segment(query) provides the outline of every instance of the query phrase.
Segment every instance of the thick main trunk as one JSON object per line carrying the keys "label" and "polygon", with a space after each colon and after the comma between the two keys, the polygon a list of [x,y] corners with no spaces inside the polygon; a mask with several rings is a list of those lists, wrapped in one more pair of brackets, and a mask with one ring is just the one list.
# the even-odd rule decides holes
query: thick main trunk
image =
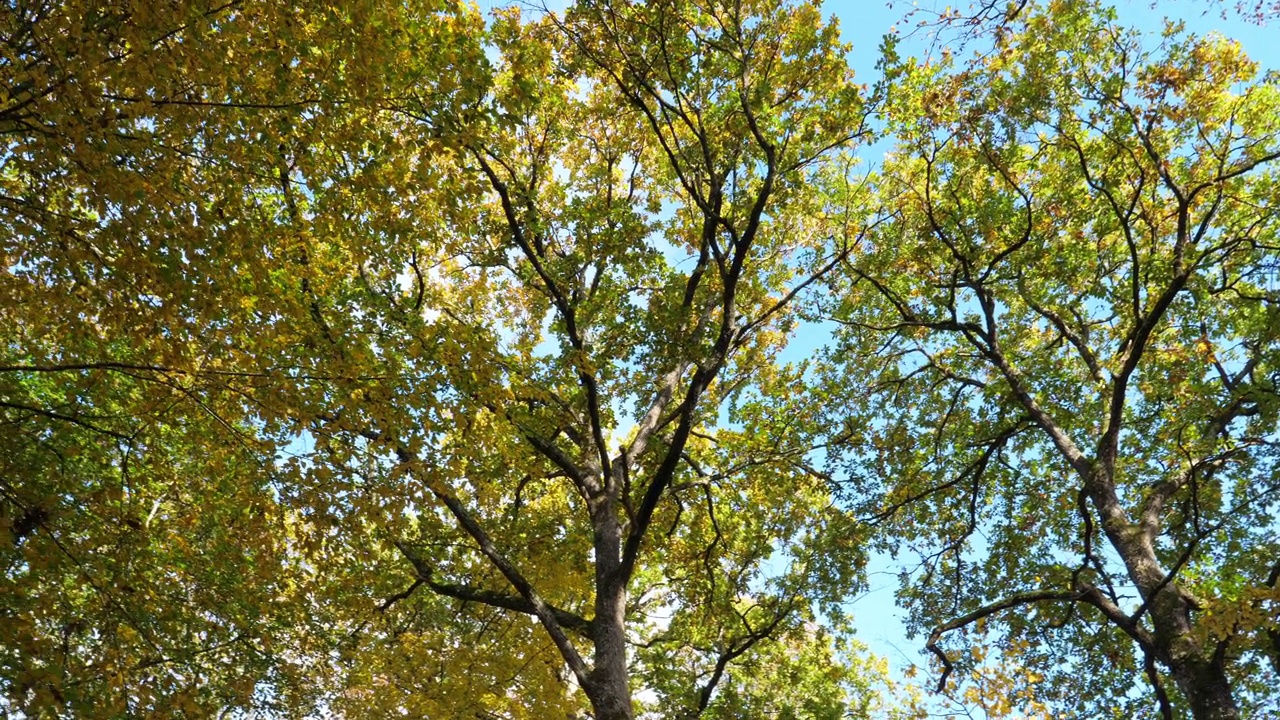
{"label": "thick main trunk", "polygon": [[595,720],[632,720],[633,713],[626,656],[625,638],[621,611],[605,620],[605,616],[597,614],[593,624],[595,649],[594,658],[594,667],[591,673],[589,686],[584,689],[593,707]]}
{"label": "thick main trunk", "polygon": [[1240,717],[1228,679],[1221,664],[1197,656],[1170,663],[1175,682],[1191,706],[1191,713],[1195,720],[1236,720]]}
{"label": "thick main trunk", "polygon": [[595,720],[634,720],[627,659],[625,630],[626,580],[621,575],[621,531],[613,504],[608,498],[602,497],[591,507],[596,559],[595,581],[596,585],[595,614],[593,625],[594,665],[588,686],[584,688],[593,708]]}
{"label": "thick main trunk", "polygon": [[1192,602],[1177,582],[1169,582],[1166,571],[1161,567],[1151,541],[1152,534],[1124,518],[1112,494],[1099,497],[1097,504],[1102,515],[1104,532],[1125,563],[1130,577],[1149,604],[1156,656],[1169,670],[1176,685],[1190,706],[1194,720],[1237,720],[1239,715],[1230,684],[1221,661],[1197,639],[1191,618]]}
{"label": "thick main trunk", "polygon": [[593,683],[596,689],[588,694],[592,705],[594,720],[633,720],[633,714],[629,689],[625,683],[620,687],[604,687],[597,683]]}
{"label": "thick main trunk", "polygon": [[1175,583],[1168,583],[1151,604],[1151,616],[1157,653],[1169,669],[1176,685],[1191,707],[1192,717],[1196,720],[1236,720],[1239,715],[1230,684],[1220,659],[1196,637],[1191,619],[1192,603]]}

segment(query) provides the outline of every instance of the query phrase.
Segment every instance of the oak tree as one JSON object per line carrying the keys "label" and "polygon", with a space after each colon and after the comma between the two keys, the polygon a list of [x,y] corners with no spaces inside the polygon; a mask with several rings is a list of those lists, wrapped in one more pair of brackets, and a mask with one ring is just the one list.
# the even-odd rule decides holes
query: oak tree
{"label": "oak tree", "polygon": [[776,361],[793,323],[792,300],[848,251],[827,242],[823,184],[839,181],[862,131],[867,101],[852,80],[836,30],[811,3],[582,2],[562,14],[498,11],[489,25],[473,7],[453,2],[110,4],[30,1],[5,6],[3,126],[3,357],[0,362],[5,591],[0,676],[9,707],[27,715],[206,715],[258,711],[300,716],[316,708],[356,716],[408,713],[433,717],[547,717],[591,708],[593,718],[732,716],[779,712],[807,718],[871,712],[872,695],[832,604],[857,581],[858,543],[820,534],[834,512],[823,476],[808,464],[816,420],[791,392],[805,371]]}
{"label": "oak tree", "polygon": [[[464,43],[466,12],[443,3],[337,7],[320,3],[115,3],[9,2],[0,12],[0,164],[0,309],[4,326],[0,365],[0,552],[4,566],[0,626],[0,681],[10,710],[34,717],[56,712],[80,716],[211,715],[236,709],[304,707],[314,696],[296,643],[307,631],[308,588],[299,580],[307,569],[296,539],[302,520],[283,503],[289,482],[276,462],[276,442],[299,399],[320,387],[305,371],[324,362],[297,363],[310,333],[302,327],[324,282],[313,260],[323,253],[295,228],[286,211],[295,174],[318,167],[335,185],[370,146],[364,127],[383,99],[408,83],[429,89],[484,57],[478,43]],[[389,71],[416,46],[422,57],[416,77]],[[344,369],[321,367],[326,382]]]}
{"label": "oak tree", "polygon": [[841,326],[832,368],[850,438],[838,460],[848,469],[848,495],[863,517],[890,529],[886,541],[918,551],[922,564],[906,576],[900,595],[941,666],[941,685],[957,664],[955,632],[981,621],[998,623],[1019,662],[1048,678],[1036,691],[1055,706],[1090,715],[1138,713],[1149,704],[1129,691],[1144,676],[1164,717],[1231,718],[1276,710],[1278,567],[1276,454],[1277,262],[1277,163],[1280,159],[1280,96],[1274,75],[1262,77],[1237,44],[1218,36],[1196,37],[1171,24],[1156,41],[1119,26],[1111,13],[1087,1],[1023,5],[972,62],[896,60],[889,115],[897,140],[877,185],[893,215],[846,262],[828,312]]}

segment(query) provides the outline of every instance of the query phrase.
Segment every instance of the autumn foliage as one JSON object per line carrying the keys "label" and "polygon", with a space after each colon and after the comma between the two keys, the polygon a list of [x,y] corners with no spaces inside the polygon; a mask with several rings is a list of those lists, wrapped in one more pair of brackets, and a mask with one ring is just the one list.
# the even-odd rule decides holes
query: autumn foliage
{"label": "autumn foliage", "polygon": [[[17,0],[0,11],[0,709],[17,717],[825,718],[922,716],[934,709],[1004,715],[1263,717],[1277,711],[1280,652],[1276,442],[1280,299],[1276,285],[1280,88],[1232,41],[1171,26],[1160,38],[1131,32],[1093,2],[1018,3],[940,19],[966,52],[920,61],[887,37],[876,78],[854,78],[838,27],[811,1],[581,1],[561,10],[480,9],[455,0],[135,3]],[[936,663],[913,673],[946,694],[931,699],[856,642],[847,602],[861,591],[872,550],[919,561],[903,574],[899,600]]]}

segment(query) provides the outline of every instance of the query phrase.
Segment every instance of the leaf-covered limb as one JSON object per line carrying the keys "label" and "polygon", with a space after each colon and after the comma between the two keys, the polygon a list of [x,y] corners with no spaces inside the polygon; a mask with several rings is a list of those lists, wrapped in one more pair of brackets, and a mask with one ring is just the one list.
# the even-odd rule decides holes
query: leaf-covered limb
{"label": "leaf-covered limb", "polygon": [[717,687],[723,678],[729,664],[747,652],[759,642],[771,637],[781,623],[788,617],[794,606],[794,599],[775,611],[773,618],[761,627],[753,629],[743,614],[739,614],[746,631],[744,635],[727,644],[725,648],[719,652],[710,677],[697,691],[697,705],[689,718],[697,718],[707,709]]}
{"label": "leaf-covered limb", "polygon": [[[468,602],[476,602],[533,616],[538,616],[538,610],[533,602],[521,596],[515,596],[499,592],[436,580],[433,568],[410,544],[398,540],[395,545],[414,568],[417,575],[415,586],[420,582],[424,584],[437,594]],[[574,613],[548,605],[551,612],[560,626],[572,631],[589,640],[592,636],[591,622]],[[412,592],[412,588],[400,593],[406,597]]]}
{"label": "leaf-covered limb", "polygon": [[938,644],[944,634],[965,627],[982,619],[1009,609],[1031,604],[1054,601],[1077,601],[1083,597],[1085,591],[1062,591],[1040,590],[1015,594],[984,606],[934,627],[925,646],[942,664],[943,668],[937,687],[938,693],[946,688],[946,682],[954,667],[952,662],[945,652]]}

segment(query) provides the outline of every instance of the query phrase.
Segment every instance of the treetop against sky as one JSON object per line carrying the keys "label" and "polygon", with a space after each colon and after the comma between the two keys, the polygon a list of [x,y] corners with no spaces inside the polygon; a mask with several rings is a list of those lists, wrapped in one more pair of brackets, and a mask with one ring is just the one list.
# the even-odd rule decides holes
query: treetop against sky
{"label": "treetop against sky", "polygon": [[[548,12],[440,0],[137,5],[21,0],[0,11],[0,334],[0,703],[15,717],[792,718],[970,716],[1263,718],[1280,711],[1276,441],[1280,301],[1275,287],[1280,95],[1267,51],[1196,30],[1220,9],[1186,3],[1187,27],[1163,26],[1145,9],[1063,0],[945,11],[843,7],[779,0],[572,3]],[[857,640],[898,614],[929,657],[892,670]],[[894,595],[850,604],[896,561],[904,565]]]}

